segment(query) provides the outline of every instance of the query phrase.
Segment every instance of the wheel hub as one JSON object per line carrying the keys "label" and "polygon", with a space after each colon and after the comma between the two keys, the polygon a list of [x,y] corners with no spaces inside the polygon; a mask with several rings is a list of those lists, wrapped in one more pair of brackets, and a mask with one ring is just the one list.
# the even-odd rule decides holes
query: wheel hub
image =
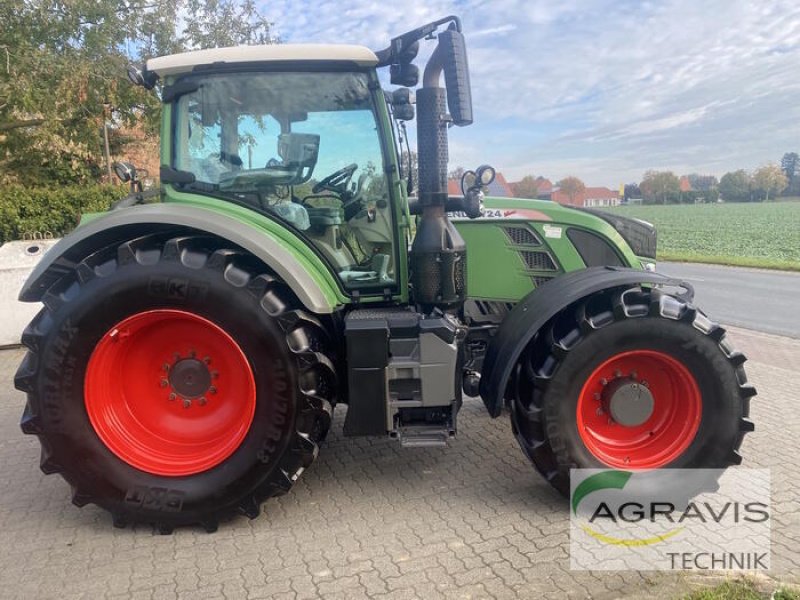
{"label": "wheel hub", "polygon": [[202,361],[195,358],[184,358],[177,361],[171,368],[169,372],[168,381],[172,389],[182,397],[192,399],[204,396],[210,390],[212,377],[207,365]]}
{"label": "wheel hub", "polygon": [[654,404],[653,395],[647,387],[632,377],[618,379],[610,383],[604,391],[604,407],[614,421],[622,426],[635,427],[647,422],[653,414]]}

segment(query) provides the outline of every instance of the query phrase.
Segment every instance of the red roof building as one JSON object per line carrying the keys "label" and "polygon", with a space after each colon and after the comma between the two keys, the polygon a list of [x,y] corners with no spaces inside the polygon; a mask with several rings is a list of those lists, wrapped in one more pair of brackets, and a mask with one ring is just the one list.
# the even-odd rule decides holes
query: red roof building
{"label": "red roof building", "polygon": [[497,172],[494,182],[488,186],[488,191],[486,195],[498,197],[514,197],[514,192],[502,173]]}
{"label": "red roof building", "polygon": [[620,204],[620,200],[618,192],[605,187],[586,187],[582,193],[576,195],[572,198],[560,189],[554,190],[551,196],[552,200],[563,205],[585,207],[603,207],[616,206]]}
{"label": "red roof building", "polygon": [[[501,172],[497,172],[495,179],[488,187],[486,191],[486,196],[501,197],[514,197],[514,194],[510,184],[509,184]],[[460,181],[455,179],[448,179],[448,195],[461,196],[461,190]]]}
{"label": "red roof building", "polygon": [[549,179],[539,176],[532,182],[536,190],[531,190],[531,185],[530,181],[523,180],[515,182],[511,182],[507,184],[513,197],[528,198],[536,198],[549,200],[553,190],[553,184]]}
{"label": "red roof building", "polygon": [[545,198],[550,199],[554,188],[553,183],[548,179],[541,176],[536,178],[537,188],[537,198]]}

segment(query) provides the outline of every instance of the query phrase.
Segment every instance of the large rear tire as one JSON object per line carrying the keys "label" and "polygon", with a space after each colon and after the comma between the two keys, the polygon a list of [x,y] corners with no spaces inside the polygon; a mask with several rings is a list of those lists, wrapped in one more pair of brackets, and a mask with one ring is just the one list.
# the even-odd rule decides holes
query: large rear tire
{"label": "large rear tire", "polygon": [[739,450],[744,434],[754,429],[749,417],[749,400],[755,393],[742,368],[745,358],[728,344],[724,330],[687,302],[656,289],[632,288],[602,292],[571,306],[547,324],[536,336],[517,365],[509,390],[512,426],[517,440],[537,470],[562,494],[569,495],[569,468],[614,468],[628,470],[647,470],[661,468],[698,468],[721,469],[741,462]]}
{"label": "large rear tire", "polygon": [[197,237],[146,236],[100,252],[83,261],[50,289],[43,300],[45,306],[23,334],[23,343],[30,349],[16,374],[15,385],[29,396],[21,423],[23,432],[38,435],[42,447],[41,468],[46,473],[60,473],[73,488],[73,504],[95,503],[111,512],[115,526],[149,522],[164,534],[181,525],[199,524],[213,532],[221,520],[238,513],[254,518],[266,498],[285,493],[318,453],[318,443],[327,431],[337,388],[328,335],[318,320],[303,310],[287,286],[266,271],[261,263],[241,251],[225,248],[219,240]]}

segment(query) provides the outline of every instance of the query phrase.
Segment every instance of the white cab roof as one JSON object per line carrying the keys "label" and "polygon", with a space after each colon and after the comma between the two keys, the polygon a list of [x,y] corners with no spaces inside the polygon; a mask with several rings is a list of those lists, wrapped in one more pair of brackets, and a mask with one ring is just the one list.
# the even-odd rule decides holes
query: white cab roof
{"label": "white cab roof", "polygon": [[154,72],[163,77],[188,72],[197,66],[218,63],[237,63],[283,61],[349,61],[367,67],[376,65],[378,60],[374,52],[364,46],[352,45],[304,44],[277,44],[273,45],[241,46],[194,51],[151,59],[147,61],[147,71]]}

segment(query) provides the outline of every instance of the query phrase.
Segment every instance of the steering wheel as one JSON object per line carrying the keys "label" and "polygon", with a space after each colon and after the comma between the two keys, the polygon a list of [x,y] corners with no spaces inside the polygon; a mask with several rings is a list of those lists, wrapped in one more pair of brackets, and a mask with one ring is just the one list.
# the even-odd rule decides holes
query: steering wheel
{"label": "steering wheel", "polygon": [[329,175],[318,182],[313,186],[312,191],[315,194],[325,190],[334,192],[340,195],[346,192],[353,175],[358,168],[357,163],[352,163]]}

